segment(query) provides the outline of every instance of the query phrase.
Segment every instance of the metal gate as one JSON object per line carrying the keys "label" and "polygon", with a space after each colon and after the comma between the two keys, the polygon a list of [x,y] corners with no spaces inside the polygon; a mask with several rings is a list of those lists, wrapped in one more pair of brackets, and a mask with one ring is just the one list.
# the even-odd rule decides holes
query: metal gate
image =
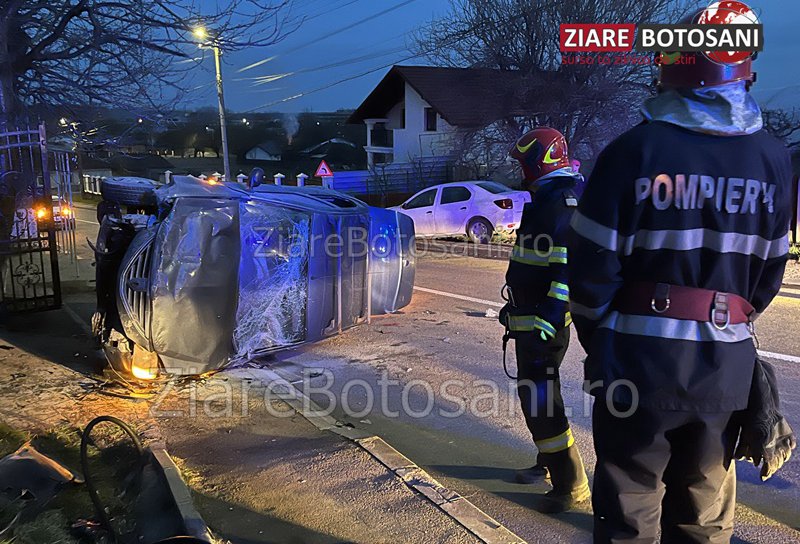
{"label": "metal gate", "polygon": [[56,232],[63,225],[64,217],[55,217],[51,186],[51,180],[44,123],[33,129],[29,126],[0,130],[0,315],[46,310],[61,307],[61,297]]}

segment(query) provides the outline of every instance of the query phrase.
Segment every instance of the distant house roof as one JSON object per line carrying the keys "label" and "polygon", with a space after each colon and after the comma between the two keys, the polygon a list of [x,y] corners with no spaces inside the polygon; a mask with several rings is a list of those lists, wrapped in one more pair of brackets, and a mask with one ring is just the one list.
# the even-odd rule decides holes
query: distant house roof
{"label": "distant house roof", "polygon": [[123,154],[112,156],[109,160],[113,170],[128,173],[145,173],[150,170],[167,170],[174,166],[162,156],[151,154],[134,154],[124,155]]}
{"label": "distant house roof", "polygon": [[332,138],[319,143],[301,151],[302,154],[310,154],[319,150],[322,148],[329,148],[334,145],[343,145],[358,149],[358,145],[350,141],[343,138]]}
{"label": "distant house roof", "polygon": [[349,118],[349,123],[360,123],[369,118],[383,118],[393,106],[403,99],[406,82],[451,125],[465,127],[480,127],[505,117],[532,113],[527,105],[531,103],[532,78],[517,71],[480,68],[456,68],[421,66],[394,66],[358,108]]}
{"label": "distant house roof", "polygon": [[281,155],[282,149],[281,144],[274,140],[267,140],[256,145],[251,148],[247,151],[251,151],[254,149],[259,149],[270,155],[275,156]]}

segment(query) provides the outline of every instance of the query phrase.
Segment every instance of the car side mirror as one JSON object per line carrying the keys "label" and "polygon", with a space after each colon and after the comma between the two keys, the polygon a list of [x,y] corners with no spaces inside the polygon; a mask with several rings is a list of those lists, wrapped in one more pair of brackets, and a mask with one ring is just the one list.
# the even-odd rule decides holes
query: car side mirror
{"label": "car side mirror", "polygon": [[257,167],[252,170],[248,179],[248,188],[251,189],[261,185],[264,183],[265,173],[263,169],[259,167]]}
{"label": "car side mirror", "polygon": [[406,202],[400,205],[402,206],[399,206],[403,209],[407,209],[408,207],[408,203]]}

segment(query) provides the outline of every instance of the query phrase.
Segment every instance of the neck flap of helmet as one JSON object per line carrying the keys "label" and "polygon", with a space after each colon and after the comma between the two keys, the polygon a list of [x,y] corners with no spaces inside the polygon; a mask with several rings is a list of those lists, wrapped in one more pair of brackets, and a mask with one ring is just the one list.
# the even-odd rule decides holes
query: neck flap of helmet
{"label": "neck flap of helmet", "polygon": [[647,121],[660,121],[670,123],[697,132],[726,136],[735,136],[755,133],[763,127],[761,110],[755,100],[746,89],[744,81],[737,81],[716,86],[691,89],[665,89],[656,96],[646,100],[642,107],[642,112]]}

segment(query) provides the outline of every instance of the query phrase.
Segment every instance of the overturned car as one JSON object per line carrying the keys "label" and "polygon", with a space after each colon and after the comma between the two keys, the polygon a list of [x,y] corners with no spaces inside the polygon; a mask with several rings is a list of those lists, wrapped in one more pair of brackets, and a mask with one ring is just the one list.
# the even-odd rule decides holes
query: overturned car
{"label": "overturned car", "polygon": [[113,369],[145,379],[163,372],[182,375],[199,374],[241,360],[329,337],[369,320],[370,315],[395,312],[411,301],[415,270],[413,221],[399,212],[370,207],[347,195],[317,187],[259,186],[249,190],[232,183],[207,182],[190,176],[174,176],[172,184],[152,189],[155,207],[136,214],[121,214],[121,202],[103,201],[97,209],[101,224],[96,245],[98,307],[92,324]]}

